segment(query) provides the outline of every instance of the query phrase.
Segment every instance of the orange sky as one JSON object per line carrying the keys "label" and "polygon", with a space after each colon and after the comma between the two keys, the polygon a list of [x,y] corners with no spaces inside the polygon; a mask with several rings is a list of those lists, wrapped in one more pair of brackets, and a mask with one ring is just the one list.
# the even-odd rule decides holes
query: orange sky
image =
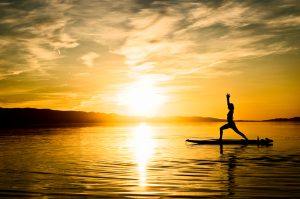
{"label": "orange sky", "polygon": [[279,1],[178,1],[125,0],[119,2],[90,0],[86,1],[27,1],[21,2],[8,0],[0,3],[0,107],[28,107],[105,112],[134,115],[163,116],[169,115],[206,116],[225,118],[227,111],[225,93],[230,92],[235,106],[235,119],[264,119],[278,117],[292,117],[300,115],[299,97],[300,31],[300,5],[297,0]]}

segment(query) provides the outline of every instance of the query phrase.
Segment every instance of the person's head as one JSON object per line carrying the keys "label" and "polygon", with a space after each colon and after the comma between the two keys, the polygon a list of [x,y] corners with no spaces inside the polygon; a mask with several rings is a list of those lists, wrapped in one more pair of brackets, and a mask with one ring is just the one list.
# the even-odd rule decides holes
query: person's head
{"label": "person's head", "polygon": [[230,102],[228,106],[229,110],[233,110],[234,109],[234,105],[231,103]]}

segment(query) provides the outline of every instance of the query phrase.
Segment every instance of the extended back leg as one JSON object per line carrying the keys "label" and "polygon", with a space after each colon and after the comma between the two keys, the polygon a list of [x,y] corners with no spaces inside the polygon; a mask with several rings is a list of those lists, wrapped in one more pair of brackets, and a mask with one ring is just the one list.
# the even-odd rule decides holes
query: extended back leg
{"label": "extended back leg", "polygon": [[235,132],[241,136],[246,140],[248,140],[248,139],[242,132],[237,129],[237,127],[233,127],[235,128],[232,128]]}

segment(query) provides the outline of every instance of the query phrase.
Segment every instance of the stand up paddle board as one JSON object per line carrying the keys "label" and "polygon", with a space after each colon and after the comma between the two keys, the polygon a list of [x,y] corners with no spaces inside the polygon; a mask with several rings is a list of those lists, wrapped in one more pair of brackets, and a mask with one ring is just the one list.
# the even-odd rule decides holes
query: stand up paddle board
{"label": "stand up paddle board", "polygon": [[234,139],[224,139],[221,141],[218,139],[197,140],[193,139],[187,139],[186,142],[195,143],[193,144],[210,145],[221,145],[219,144],[228,145],[255,145],[266,146],[273,145],[273,140],[266,138],[264,139],[251,140],[247,140],[241,139],[242,140]]}

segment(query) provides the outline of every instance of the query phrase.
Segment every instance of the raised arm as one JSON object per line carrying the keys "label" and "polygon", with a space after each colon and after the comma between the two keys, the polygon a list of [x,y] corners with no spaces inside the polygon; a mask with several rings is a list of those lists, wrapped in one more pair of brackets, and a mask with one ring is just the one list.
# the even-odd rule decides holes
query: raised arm
{"label": "raised arm", "polygon": [[230,94],[228,92],[226,96],[227,100],[227,104],[229,108],[230,100]]}

